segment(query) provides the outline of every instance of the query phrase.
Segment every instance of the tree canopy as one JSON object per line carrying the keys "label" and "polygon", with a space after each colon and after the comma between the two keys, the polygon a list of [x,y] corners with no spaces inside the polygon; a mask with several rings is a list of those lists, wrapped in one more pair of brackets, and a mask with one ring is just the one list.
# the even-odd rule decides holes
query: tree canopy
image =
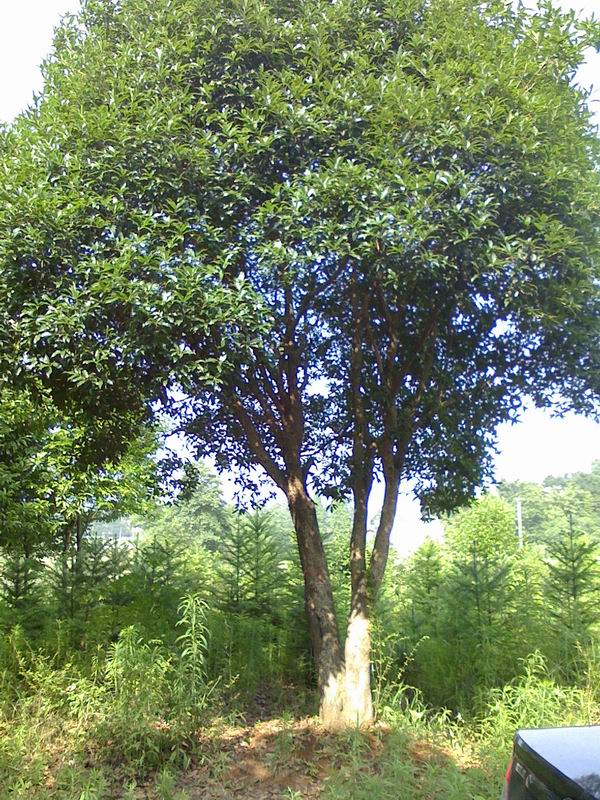
{"label": "tree canopy", "polygon": [[[381,448],[383,417],[395,411],[394,448],[399,451],[412,416],[417,433],[407,446],[406,471],[426,488],[439,483],[439,500],[477,482],[494,425],[514,411],[524,391],[541,403],[556,401],[588,409],[594,404],[590,385],[596,366],[598,147],[583,94],[573,87],[574,72],[597,31],[549,8],[534,15],[495,3],[309,3],[293,11],[287,3],[158,2],[150,9],[136,1],[87,0],[80,15],[64,20],[45,70],[45,88],[35,107],[3,135],[1,239],[5,356],[21,342],[28,355],[16,368],[49,377],[56,395],[74,395],[98,415],[106,403],[119,410],[144,408],[179,385],[195,398],[195,429],[206,432],[206,415],[228,462],[256,463],[257,456],[231,395],[237,394],[274,467],[284,466],[277,439],[287,387],[285,370],[296,369],[305,388],[324,378],[325,391],[303,392],[304,459],[324,489],[346,475],[354,409],[348,397],[350,349],[355,326],[364,327],[361,382],[374,448]],[[252,289],[267,319],[264,336],[249,350],[235,334],[253,311]],[[221,402],[214,404],[213,380],[226,366]],[[292,325],[294,351],[284,349]],[[210,400],[198,391],[208,385]]]}

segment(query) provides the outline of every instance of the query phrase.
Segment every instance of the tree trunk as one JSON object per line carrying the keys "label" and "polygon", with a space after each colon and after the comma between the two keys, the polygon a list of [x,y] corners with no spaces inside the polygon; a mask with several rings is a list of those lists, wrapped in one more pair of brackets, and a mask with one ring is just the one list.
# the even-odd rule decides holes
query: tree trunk
{"label": "tree trunk", "polygon": [[366,585],[353,594],[351,608],[348,624],[345,646],[345,700],[343,714],[345,725],[354,727],[371,724],[374,717],[371,690],[371,630]]}
{"label": "tree trunk", "polygon": [[370,628],[366,553],[368,502],[373,480],[373,451],[370,440],[368,417],[361,388],[367,315],[367,300],[364,291],[359,290],[360,279],[354,276],[351,296],[353,324],[350,364],[351,398],[352,408],[355,420],[352,443],[352,489],[354,501],[353,521],[350,545],[351,603],[345,646],[345,701],[343,713],[345,725],[354,727],[371,724],[373,720],[370,674],[371,637]]}
{"label": "tree trunk", "polygon": [[305,594],[305,606],[308,620],[320,698],[320,716],[324,725],[332,730],[345,726],[344,710],[345,700],[345,677],[344,660],[340,642],[331,584],[314,504],[307,494],[300,479],[289,479],[286,494],[295,529],[304,578]]}
{"label": "tree trunk", "polygon": [[75,519],[76,541],[76,549],[77,553],[80,553],[82,545],[83,533],[81,515],[80,513],[77,513]]}

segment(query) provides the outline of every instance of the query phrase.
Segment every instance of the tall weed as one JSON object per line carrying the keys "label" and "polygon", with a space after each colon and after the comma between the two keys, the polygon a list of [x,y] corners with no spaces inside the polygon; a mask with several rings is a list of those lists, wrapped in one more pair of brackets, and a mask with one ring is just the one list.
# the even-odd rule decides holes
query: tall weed
{"label": "tall weed", "polygon": [[485,711],[480,722],[481,736],[488,741],[495,741],[504,747],[509,746],[515,731],[520,728],[529,728],[584,724],[591,724],[600,721],[600,708],[585,687],[559,685],[549,673],[543,656],[537,651],[526,660],[524,674],[521,678],[501,688],[489,690]]}
{"label": "tall weed", "polygon": [[473,726],[471,736],[480,759],[493,776],[500,776],[509,758],[515,733],[518,729],[596,724],[600,722],[600,706],[594,694],[585,685],[581,687],[559,684],[549,673],[543,656],[537,652],[526,659],[524,673],[522,677],[503,687],[489,691],[482,714]]}

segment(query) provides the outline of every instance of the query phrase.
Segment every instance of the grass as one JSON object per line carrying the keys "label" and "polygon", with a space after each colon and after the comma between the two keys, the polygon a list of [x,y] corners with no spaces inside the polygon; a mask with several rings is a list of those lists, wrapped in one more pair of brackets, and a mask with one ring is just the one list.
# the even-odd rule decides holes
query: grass
{"label": "grass", "polygon": [[0,800],[196,800],[224,800],[241,796],[250,800],[298,799],[349,800],[497,800],[515,729],[525,726],[600,723],[598,660],[591,660],[576,687],[563,685],[551,676],[539,654],[529,657],[521,679],[480,696],[478,712],[468,720],[426,708],[415,693],[398,686],[379,692],[379,722],[372,730],[333,735],[323,730],[315,718],[293,716],[246,722],[241,713],[218,717],[222,704],[216,688],[207,682],[203,665],[205,641],[201,605],[183,608],[179,652],[167,651],[160,642],[144,642],[134,628],[126,629],[106,652],[98,653],[86,670],[72,663],[59,663],[30,650],[16,632],[6,641],[0,664]]}
{"label": "grass", "polygon": [[198,798],[218,800],[240,796],[256,800],[281,797],[338,799],[345,798],[384,798],[484,797],[483,788],[487,781],[461,745],[441,742],[441,734],[431,726],[412,729],[409,717],[398,717],[396,724],[380,723],[373,731],[334,735],[323,731],[316,719],[274,719],[243,727],[218,718],[209,724],[208,718],[192,741],[186,740],[187,763],[164,750],[162,767],[140,771],[138,759],[131,760],[131,749],[122,750],[127,760],[119,762],[113,757],[126,738],[120,727],[109,749],[95,738],[95,727],[87,727],[48,703],[40,701],[20,708],[21,713],[4,720],[0,798],[43,800],[107,800],[114,798],[152,798],[156,800],[180,800]]}
{"label": "grass", "polygon": [[497,798],[499,794],[497,777],[488,773],[480,766],[468,760],[465,753],[459,748],[439,744],[429,738],[408,733],[403,727],[380,732],[376,745],[342,761],[341,768],[330,779],[322,796],[326,800],[339,800],[350,797],[354,800],[384,800],[421,798],[447,800],[463,800],[467,798]]}

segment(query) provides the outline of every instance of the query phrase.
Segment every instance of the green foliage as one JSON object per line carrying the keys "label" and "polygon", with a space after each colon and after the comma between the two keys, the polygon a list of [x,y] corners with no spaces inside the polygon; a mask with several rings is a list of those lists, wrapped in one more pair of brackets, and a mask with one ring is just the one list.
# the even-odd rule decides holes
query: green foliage
{"label": "green foliage", "polygon": [[222,603],[224,609],[237,613],[277,616],[286,582],[286,574],[284,568],[284,555],[281,551],[273,525],[271,516],[268,512],[257,511],[236,518],[230,533],[221,544],[220,563],[220,575],[224,591]]}
{"label": "green foliage", "polygon": [[600,495],[600,484],[597,477],[600,473],[600,462],[595,462],[590,473],[580,473],[558,477],[547,477],[541,485],[516,482],[499,484],[499,494],[514,505],[518,497],[521,502],[524,538],[531,543],[549,544],[560,536],[565,526],[565,514],[570,511],[578,521],[578,525],[586,530],[587,535],[594,540],[600,540],[600,507],[598,499]]}
{"label": "green foliage", "polygon": [[[1,623],[9,633],[2,648],[4,730],[18,732],[0,752],[0,768],[12,794],[38,791],[51,760],[47,741],[35,753],[33,732],[38,729],[100,765],[125,764],[140,774],[188,758],[213,682],[222,676],[227,691],[252,694],[264,683],[310,685],[299,569],[281,529],[264,512],[233,519],[212,476],[200,469],[198,492],[146,518],[140,542],[127,551],[84,535],[92,520],[130,511],[157,491],[156,435],[149,422],[171,416],[202,455],[212,455],[220,469],[238,468],[251,488],[259,465],[290,498],[290,481],[340,499],[382,471],[390,486],[410,477],[426,513],[453,510],[482,484],[497,424],[513,419],[526,391],[536,404],[595,412],[599,394],[599,147],[584,93],[573,84],[573,74],[599,29],[552,8],[458,0],[265,2],[85,0],[80,14],[59,27],[39,101],[0,135],[0,540],[3,556]],[[444,545],[427,544],[406,564],[394,564],[376,617],[376,684],[379,703],[408,702],[412,723],[428,716],[415,697],[440,706],[480,710],[492,689],[508,712],[498,731],[517,723],[515,708],[556,696],[581,708],[579,689],[533,673],[526,658],[539,643],[564,681],[581,680],[598,625],[590,600],[596,579],[593,547],[570,528],[564,535],[559,508],[576,503],[581,530],[597,535],[597,468],[591,476],[549,481],[543,490],[504,486],[504,497],[523,496],[527,546],[518,550],[511,508],[499,499],[486,497],[449,521]],[[338,607],[348,610],[348,507],[321,514]],[[403,780],[411,793],[432,796],[441,771],[419,773],[386,753],[378,785],[383,798]],[[545,606],[583,653],[569,673],[541,634]],[[360,738],[338,791],[372,795],[378,779],[360,774]],[[62,793],[103,794],[103,775],[90,771],[84,786],[65,768],[57,779]],[[449,769],[443,796],[480,795],[479,785]],[[417,686],[412,702],[403,698],[405,681]],[[166,771],[160,792],[174,792]]]}
{"label": "green foliage", "polygon": [[13,610],[24,613],[34,613],[40,601],[40,579],[43,566],[39,559],[29,558],[18,553],[7,553],[1,566],[0,579],[0,595],[8,607]]}
{"label": "green foliage", "polygon": [[[384,572],[396,492],[402,480],[410,480],[426,514],[451,512],[473,495],[491,470],[491,453],[498,424],[514,419],[526,393],[535,405],[597,413],[600,398],[600,150],[585,92],[572,79],[599,27],[547,6],[529,12],[524,5],[479,0],[86,0],[79,14],[62,23],[45,67],[45,86],[34,106],[0,134],[0,366],[7,391],[23,386],[48,396],[62,419],[83,426],[89,466],[101,486],[90,488],[69,463],[62,471],[79,485],[61,495],[63,535],[105,488],[102,473],[121,463],[145,423],[169,416],[202,456],[211,456],[219,469],[237,469],[249,487],[257,485],[258,467],[286,494],[301,544],[314,542],[317,559],[303,556],[314,653],[325,661],[338,660],[336,616],[318,534],[293,503],[313,512],[309,491],[366,504],[374,477],[384,475],[388,497],[368,584],[377,590]],[[509,643],[504,624],[516,602],[510,549],[497,508],[495,529],[483,517],[463,519],[446,579],[473,635],[445,625],[464,664],[466,651],[476,649],[478,675],[457,674],[453,696],[469,695],[477,682],[502,681],[513,666],[498,659]],[[254,530],[254,551],[234,567],[233,604],[246,592],[255,612],[277,604],[278,557]],[[156,570],[144,571],[154,608],[177,606],[179,591],[166,579],[178,569],[153,533]],[[337,652],[330,660],[319,637]]]}
{"label": "green foliage", "polygon": [[555,517],[547,518],[548,529],[541,529],[541,539],[549,544],[518,547],[514,509],[500,498],[488,496],[453,516],[447,523],[444,544],[427,542],[404,564],[399,565],[390,577],[392,584],[387,594],[395,610],[384,619],[384,633],[393,644],[396,667],[405,682],[418,688],[428,703],[462,710],[477,707],[491,687],[503,685],[521,673],[527,656],[538,649],[561,678],[572,683],[598,631],[594,600],[597,592],[596,548],[583,534],[570,530],[563,512],[563,535],[557,534]]}
{"label": "green foliage", "polygon": [[211,647],[208,664],[209,674],[222,677],[242,703],[261,689],[275,696],[286,687],[293,687],[293,692],[301,696],[312,691],[311,681],[310,654],[304,620],[297,612],[278,624],[259,617],[254,619],[245,615],[231,614],[213,616],[211,622]]}
{"label": "green foliage", "polygon": [[371,753],[369,743],[360,733],[355,734],[354,753],[344,753],[339,758],[340,766],[327,784],[322,796],[326,800],[341,800],[350,796],[355,800],[368,800],[375,797],[381,800],[395,800],[400,797],[418,800],[461,800],[466,797],[476,800],[491,800],[499,794],[498,780],[492,780],[482,769],[461,763],[460,749],[455,746],[453,751],[448,748],[449,740],[444,741],[427,731],[420,737],[406,725],[407,719],[397,722],[390,734],[376,751],[376,757]]}
{"label": "green foliage", "polygon": [[82,538],[93,521],[139,510],[161,493],[162,478],[170,471],[165,461],[157,456],[158,434],[155,429],[139,427],[129,443],[125,445],[121,456],[99,467],[89,453],[98,446],[102,431],[92,422],[62,413],[39,388],[37,392],[0,390],[0,545],[29,559],[54,552],[60,547],[66,555],[71,546],[79,548]]}
{"label": "green foliage", "polygon": [[[193,749],[193,738],[206,712],[206,701],[215,688],[206,676],[205,667],[208,643],[203,602],[193,595],[182,600],[178,648],[169,650],[159,641],[146,641],[133,626],[123,629],[115,642],[84,668],[68,663],[61,667],[52,659],[31,649],[17,632],[1,640],[0,653],[3,665],[1,695],[4,701],[10,689],[12,702],[4,706],[0,719],[0,728],[4,734],[0,748],[0,785],[13,796],[43,795],[46,770],[54,757],[52,739],[57,738],[64,762],[56,774],[56,780],[65,799],[79,780],[70,780],[67,763],[77,764],[85,779],[100,783],[107,778],[105,766],[125,767],[128,772],[143,775],[164,764],[186,764]],[[85,769],[84,761],[91,761],[92,771]]]}
{"label": "green foliage", "polygon": [[344,503],[336,503],[327,511],[322,509],[319,521],[322,532],[336,606],[340,619],[347,619],[350,607],[350,576],[349,549],[350,535],[352,527],[352,509],[350,504]]}
{"label": "green foliage", "polygon": [[[188,33],[198,27],[191,5],[179,2],[176,16],[165,2],[140,26],[148,10],[129,2],[125,20],[116,4],[88,1],[78,19],[68,18],[56,35],[54,55],[45,65],[44,100],[2,137],[3,173],[15,191],[24,179],[32,191],[2,219],[2,239],[3,287],[24,268],[20,299],[23,325],[4,351],[5,358],[23,343],[30,354],[27,363],[12,363],[13,375],[39,374],[62,404],[70,400],[113,432],[112,440],[96,452],[99,460],[118,455],[154,400],[167,401],[167,385],[213,380],[222,368],[223,339],[219,326],[233,319],[242,327],[249,307],[242,277],[229,287],[218,279],[228,268],[228,250],[215,247],[223,228],[206,217],[205,199],[197,195],[213,144],[200,131],[189,139],[185,130],[194,116],[194,79],[190,69],[196,57]],[[17,141],[29,142],[31,156],[21,161]],[[203,358],[197,348],[205,349],[213,330],[216,339]],[[112,53],[108,72],[106,53]]]}
{"label": "green foliage", "polygon": [[600,595],[600,571],[599,567],[600,551],[598,543],[590,540],[573,519],[573,514],[569,511],[567,515],[566,524],[562,532],[547,549],[548,571],[546,594],[548,609],[562,662],[569,667],[578,659],[577,644],[587,645],[590,641],[593,627],[600,622],[600,612],[598,608],[598,599]]}
{"label": "green foliage", "polygon": [[197,595],[189,595],[181,601],[178,611],[180,617],[177,624],[182,630],[176,641],[180,649],[179,662],[179,668],[174,688],[187,705],[191,709],[194,720],[198,720],[198,712],[204,709],[208,688],[206,667],[209,631],[206,622],[207,603]]}
{"label": "green foliage", "polygon": [[[303,3],[294,10],[286,0],[258,4],[157,0],[150,11],[140,0],[88,0],[79,15],[60,26],[39,102],[2,135],[0,242],[3,354],[8,374],[18,383],[35,377],[49,387],[58,402],[71,404],[111,428],[114,457],[140,420],[164,410],[179,417],[192,440],[222,468],[239,467],[253,484],[258,465],[283,489],[293,462],[309,484],[329,495],[347,494],[360,471],[393,467],[393,481],[411,477],[427,511],[452,510],[473,492],[490,469],[489,451],[498,422],[513,418],[526,390],[537,404],[594,411],[598,395],[598,141],[584,93],[571,80],[598,28],[547,6],[534,13],[521,6],[463,0]],[[354,459],[350,453],[358,418],[351,395],[365,397],[360,424],[368,458]]]}
{"label": "green foliage", "polygon": [[400,597],[404,609],[398,622],[405,636],[406,679],[424,690],[426,698],[436,705],[460,706],[471,699],[478,686],[489,686],[508,679],[513,675],[519,658],[527,653],[522,651],[520,641],[522,631],[516,623],[515,615],[519,600],[517,573],[525,551],[518,551],[512,510],[500,499],[487,496],[453,516],[447,524],[444,547],[432,542],[425,542],[410,560],[407,569],[399,578],[404,584]]}
{"label": "green foliage", "polygon": [[378,753],[376,769],[370,771],[368,761],[363,758],[355,766],[340,770],[333,782],[331,798],[346,796],[392,798],[398,796],[398,786],[408,787],[407,796],[421,798],[471,797],[477,800],[493,800],[500,795],[504,771],[511,752],[514,733],[518,728],[597,724],[600,719],[600,708],[596,683],[598,660],[591,660],[580,676],[580,686],[565,686],[554,679],[541,655],[535,651],[523,662],[519,677],[502,687],[487,690],[476,718],[465,719],[460,714],[453,716],[429,708],[404,685],[391,703],[388,696],[381,708],[382,717],[394,732],[382,752]]}
{"label": "green foliage", "polygon": [[149,767],[156,767],[171,749],[170,725],[161,723],[167,716],[167,698],[170,691],[169,673],[171,665],[160,644],[155,642],[145,643],[134,628],[130,627],[121,632],[117,641],[109,649],[103,672],[107,694],[105,704],[95,726],[94,735],[104,758],[113,763],[127,762],[142,773]]}
{"label": "green foliage", "polygon": [[416,551],[410,562],[409,570],[404,577],[410,597],[410,613],[411,635],[416,639],[421,636],[436,633],[442,598],[443,564],[441,548],[436,542],[428,540]]}
{"label": "green foliage", "polygon": [[483,560],[492,556],[499,551],[509,554],[516,550],[517,544],[514,511],[505,501],[488,494],[469,507],[458,512],[449,519],[446,530],[446,537],[453,552],[460,553]]}
{"label": "green foliage", "polygon": [[[7,625],[24,620],[0,639],[0,781],[10,797],[67,800],[75,795],[103,799],[135,780],[153,784],[156,796],[177,797],[177,770],[209,755],[197,751],[216,715],[225,710],[239,714],[249,701],[273,707],[310,691],[309,654],[302,620],[301,574],[275,546],[289,584],[277,597],[277,609],[255,611],[253,592],[247,594],[247,612],[239,613],[213,605],[228,580],[213,565],[223,553],[206,551],[191,537],[186,550],[175,531],[173,546],[163,532],[162,536],[124,545],[86,538],[67,566],[78,569],[81,578],[68,586],[74,591],[74,615],[57,601],[55,582],[62,562],[58,555],[53,572],[39,570],[37,604],[29,604],[29,617],[4,603],[3,619]],[[591,623],[588,640],[580,635],[568,660],[547,637],[551,550],[561,539],[552,538],[547,549],[530,545],[518,549],[512,510],[496,498],[485,497],[449,521],[445,543],[428,541],[406,562],[394,560],[374,623],[373,666],[375,701],[387,733],[365,736],[361,732],[335,741],[335,770],[323,789],[325,797],[395,796],[400,779],[415,798],[472,796],[484,800],[496,798],[515,727],[600,721],[599,662],[594,644],[597,628]],[[252,533],[276,545],[283,542],[275,512],[238,516],[252,553]],[[292,756],[293,738],[285,731],[274,741],[268,767],[279,768]],[[64,617],[58,625],[36,623],[52,607]],[[482,613],[479,621],[472,559],[476,559]],[[212,575],[199,592],[188,589],[198,574]],[[510,569],[500,582],[494,567],[501,555]],[[335,528],[332,523],[331,551],[335,565]],[[489,622],[487,596],[496,602]],[[198,564],[204,558],[211,573],[202,573]],[[587,542],[573,526],[573,541]],[[348,520],[345,510],[339,517],[342,531]],[[451,705],[454,714],[438,710]],[[565,523],[564,542],[571,528]],[[266,580],[263,591],[273,592]]]}
{"label": "green foliage", "polygon": [[525,662],[522,676],[506,686],[490,691],[486,699],[487,705],[480,724],[482,738],[503,753],[509,752],[516,729],[527,727],[549,727],[565,725],[584,725],[597,724],[600,717],[600,708],[597,703],[597,691],[584,681],[580,687],[560,685],[549,675],[545,659],[536,651]]}
{"label": "green foliage", "polygon": [[194,465],[191,492],[181,494],[173,505],[157,506],[153,509],[144,509],[145,513],[135,521],[142,529],[144,539],[169,540],[173,545],[191,550],[197,547],[214,552],[222,547],[222,541],[232,526],[232,510],[225,505],[217,475],[202,464]]}
{"label": "green foliage", "polygon": [[[511,574],[517,544],[512,510],[501,500],[491,497],[485,497],[470,508],[456,514],[449,524],[447,532],[448,547],[451,555],[450,590],[455,614],[460,608],[461,616],[457,620],[468,640],[468,646],[480,649],[477,660],[486,670],[488,661],[488,649],[492,644],[501,645],[501,633],[509,621],[512,595]],[[494,679],[490,674],[487,681]]]}

